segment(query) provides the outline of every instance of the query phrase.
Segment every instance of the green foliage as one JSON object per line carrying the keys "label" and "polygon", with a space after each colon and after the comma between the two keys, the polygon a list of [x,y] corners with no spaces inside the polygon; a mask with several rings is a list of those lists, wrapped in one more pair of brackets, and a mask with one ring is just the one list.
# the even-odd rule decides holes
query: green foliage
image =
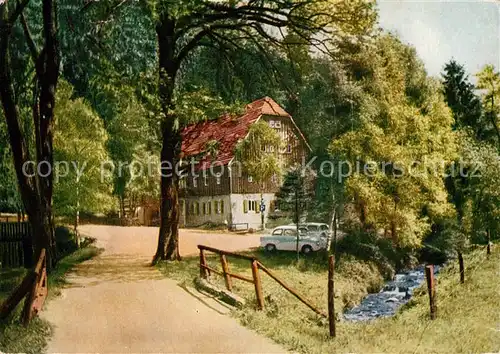
{"label": "green foliage", "polygon": [[[331,153],[349,162],[352,172],[346,183],[347,193],[353,200],[363,228],[391,230],[394,241],[403,246],[418,246],[428,231],[433,220],[454,214],[453,207],[449,204],[441,173],[428,172],[428,167],[437,167],[448,164],[456,157],[456,142],[451,129],[452,118],[441,94],[439,83],[425,77],[423,66],[416,57],[415,50],[406,46],[390,35],[384,35],[377,39],[375,49],[370,48],[360,53],[359,57],[366,67],[365,79],[362,83],[363,91],[359,111],[358,125],[355,130],[343,134],[331,143]],[[411,168],[415,169],[417,163],[419,173],[409,173]],[[361,170],[355,168],[359,163]]]}
{"label": "green foliage", "polygon": [[474,87],[469,81],[468,77],[466,76],[464,67],[453,60],[445,64],[443,76],[443,87],[446,101],[452,112],[455,120],[454,128],[467,127],[473,129],[478,137],[482,137],[484,128],[481,123],[482,113],[481,101],[476,95],[474,91]]}
{"label": "green foliage", "polygon": [[260,121],[252,125],[249,130],[248,135],[245,139],[239,142],[236,147],[236,159],[242,163],[243,171],[254,179],[256,183],[263,184],[274,175],[281,176],[281,165],[278,158],[278,152],[282,147],[282,142],[277,132],[264,121]]}
{"label": "green foliage", "polygon": [[127,194],[131,199],[136,201],[153,202],[153,203],[159,199],[160,195],[160,176],[159,172],[160,162],[159,155],[146,149],[145,145],[138,145],[133,154],[133,160],[140,164],[134,164],[131,173],[132,175],[126,186]]}
{"label": "green foliage", "polygon": [[54,207],[57,215],[76,215],[76,211],[83,210],[98,212],[102,212],[113,206],[113,201],[111,197],[111,187],[109,178],[101,181],[101,164],[109,159],[106,147],[108,136],[102,121],[82,98],[72,99],[73,92],[71,86],[62,80],[59,85],[57,96],[58,103],[55,110],[54,159],[59,162],[65,162],[65,165],[59,164],[55,181],[54,194]]}
{"label": "green foliage", "polygon": [[490,141],[495,144],[500,151],[500,121],[499,117],[500,109],[500,73],[496,71],[493,65],[487,65],[476,75],[478,79],[477,88],[484,91],[484,94],[482,95],[483,107],[487,120],[487,125],[485,130],[489,131]]}
{"label": "green foliage", "polygon": [[11,153],[10,149],[9,140],[4,118],[2,112],[0,112],[0,211],[5,212],[17,213],[19,211],[23,209],[22,204],[17,187],[17,182],[13,166]]}
{"label": "green foliage", "polygon": [[466,201],[464,204],[464,232],[470,237],[474,239],[485,239],[484,236],[489,229],[497,238],[500,233],[500,191],[498,187],[498,182],[500,179],[500,156],[497,150],[487,143],[476,141],[466,134],[462,134],[461,155],[465,167],[470,174],[469,182],[465,191],[466,197]]}
{"label": "green foliage", "polygon": [[301,167],[295,167],[286,174],[282,185],[276,195],[279,210],[285,212],[292,216],[292,221],[296,223],[305,221],[309,209],[312,203],[313,191],[313,176],[300,168]]}

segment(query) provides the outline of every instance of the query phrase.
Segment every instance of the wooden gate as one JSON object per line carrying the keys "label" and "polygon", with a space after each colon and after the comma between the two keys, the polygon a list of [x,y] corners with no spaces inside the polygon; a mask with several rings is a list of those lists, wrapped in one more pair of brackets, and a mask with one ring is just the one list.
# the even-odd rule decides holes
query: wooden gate
{"label": "wooden gate", "polygon": [[26,266],[31,266],[33,248],[32,250],[31,242],[32,236],[29,222],[7,222],[5,223],[0,223],[0,267],[5,268],[12,268]]}

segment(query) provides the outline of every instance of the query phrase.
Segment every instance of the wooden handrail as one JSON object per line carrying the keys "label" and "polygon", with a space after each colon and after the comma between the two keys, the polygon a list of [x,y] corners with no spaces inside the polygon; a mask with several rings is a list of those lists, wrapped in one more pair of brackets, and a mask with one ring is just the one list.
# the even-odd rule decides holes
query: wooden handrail
{"label": "wooden handrail", "polygon": [[46,255],[46,250],[47,249],[43,248],[40,253],[40,255],[34,271],[35,273],[35,274],[39,275],[43,269],[45,261]]}
{"label": "wooden handrail", "polygon": [[[208,277],[208,272],[213,272],[225,278],[226,287],[230,292],[232,288],[231,278],[236,278],[254,284],[258,309],[262,310],[264,307],[264,300],[261,281],[259,271],[259,269],[263,270],[269,276],[316,313],[328,319],[328,317],[325,313],[317,308],[299,294],[280,279],[272,272],[259,262],[256,257],[247,256],[202,245],[198,245],[200,252],[200,276],[206,278]],[[248,278],[244,276],[230,273],[228,263],[224,256],[228,256],[247,260],[251,262],[252,278]],[[204,250],[215,253],[221,256],[222,271],[212,268],[207,265],[206,258],[204,252]]]}
{"label": "wooden handrail", "polygon": [[320,315],[326,318],[328,317],[325,313],[318,309],[307,300],[298,294],[294,289],[290,287],[286,284],[273,273],[259,262],[256,263],[258,263],[258,267],[262,270],[273,279],[277,282],[284,288],[288,291],[303,303],[315,312]]}
{"label": "wooden handrail", "polygon": [[35,268],[27,274],[21,283],[2,304],[0,308],[0,319],[6,318],[16,307],[21,302],[24,297],[25,299],[24,306],[21,316],[23,324],[27,326],[35,314],[40,310],[47,295],[46,259],[46,250],[42,249]]}
{"label": "wooden handrail", "polygon": [[[252,278],[247,277],[240,275],[228,272],[226,274],[231,277],[234,278],[251,283],[253,283],[254,282]],[[206,265],[201,265],[201,267],[221,276],[224,276],[224,273],[218,270]]]}
{"label": "wooden handrail", "polygon": [[33,272],[35,278],[33,282],[30,290],[27,295],[24,305],[23,311],[21,316],[23,324],[27,326],[31,320],[41,309],[47,295],[46,263],[46,250],[47,249],[43,248],[40,253],[37,263]]}
{"label": "wooden handrail", "polygon": [[248,256],[232,252],[221,250],[207,246],[202,245],[198,245],[199,250],[206,250],[211,252],[228,256],[236,258],[243,259],[251,261],[257,260],[257,258],[256,257]]}

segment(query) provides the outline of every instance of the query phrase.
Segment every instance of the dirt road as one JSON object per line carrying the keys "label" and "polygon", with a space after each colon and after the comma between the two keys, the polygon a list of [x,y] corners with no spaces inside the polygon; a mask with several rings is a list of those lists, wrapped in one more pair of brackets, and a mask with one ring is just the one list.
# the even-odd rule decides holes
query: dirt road
{"label": "dirt road", "polygon": [[[78,266],[68,278],[70,286],[64,290],[61,296],[51,301],[42,315],[54,325],[54,335],[48,347],[48,352],[69,353],[132,353],[266,353],[285,352],[282,348],[242,326],[226,315],[227,309],[190,289],[180,287],[176,282],[164,278],[157,269],[147,266],[155,249],[157,228],[128,228],[101,226],[86,226],[81,230],[86,234],[97,238],[99,246],[107,249],[102,255]],[[180,248],[183,255],[195,253],[197,244],[202,243],[230,250],[240,250],[258,244],[258,237],[203,233],[194,231],[183,231],[180,235]]]}

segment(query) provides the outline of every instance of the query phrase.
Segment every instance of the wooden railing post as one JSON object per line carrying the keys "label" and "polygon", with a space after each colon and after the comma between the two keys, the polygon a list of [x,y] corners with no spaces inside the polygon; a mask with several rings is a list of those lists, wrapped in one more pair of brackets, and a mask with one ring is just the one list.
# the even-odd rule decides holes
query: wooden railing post
{"label": "wooden railing post", "polygon": [[435,300],[436,293],[434,275],[434,270],[433,265],[427,265],[425,269],[427,284],[429,297],[430,311],[430,317],[433,321],[436,317],[437,308]]}
{"label": "wooden railing post", "polygon": [[328,311],[329,327],[330,337],[336,337],[335,317],[334,296],[334,272],[335,260],[334,255],[330,255],[329,258],[328,284]]}
{"label": "wooden railing post", "polygon": [[221,253],[220,255],[220,259],[223,273],[223,278],[224,276],[226,288],[230,291],[232,291],[232,282],[231,277],[229,274],[229,268],[227,260],[225,255]]}
{"label": "wooden railing post", "polygon": [[254,283],[257,301],[257,305],[259,310],[262,310],[264,307],[264,301],[263,297],[261,281],[259,272],[258,268],[258,264],[257,260],[253,260],[251,264]]}
{"label": "wooden railing post", "polygon": [[[33,302],[40,296],[47,296],[45,295],[39,294],[40,286],[41,282],[46,280],[44,279],[46,268],[46,250],[42,249],[39,256],[34,272],[34,279],[31,285],[31,288],[29,292],[26,297],[23,310],[21,316],[23,325],[27,326],[33,317],[34,313]],[[44,297],[41,301],[43,305]]]}
{"label": "wooden railing post", "polygon": [[200,277],[206,279],[208,278],[208,271],[205,267],[207,266],[206,258],[204,252],[204,250],[200,248]]}
{"label": "wooden railing post", "polygon": [[487,231],[487,255],[489,256],[491,253],[491,232],[489,228]]}
{"label": "wooden railing post", "polygon": [[458,252],[459,267],[460,277],[460,283],[462,283],[462,285],[465,281],[465,276],[464,263],[463,256],[462,252]]}

